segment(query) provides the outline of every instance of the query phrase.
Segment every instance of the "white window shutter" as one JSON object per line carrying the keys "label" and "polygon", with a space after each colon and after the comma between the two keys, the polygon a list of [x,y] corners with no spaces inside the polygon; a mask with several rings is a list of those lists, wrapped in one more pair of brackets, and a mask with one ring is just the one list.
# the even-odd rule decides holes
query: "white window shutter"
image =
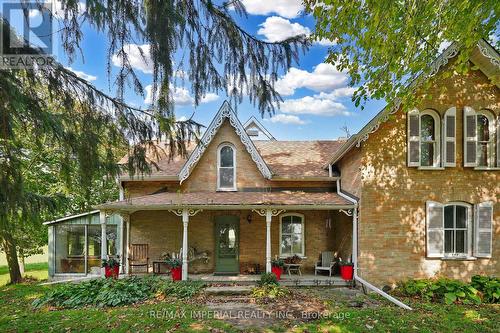
{"label": "white window shutter", "polygon": [[407,116],[408,118],[408,134],[407,132],[408,140],[407,146],[408,156],[408,166],[412,167],[416,167],[420,166],[420,118],[418,110],[413,110],[408,112]]}
{"label": "white window shutter", "polygon": [[484,202],[479,204],[475,205],[475,210],[474,249],[474,256],[479,257],[491,257],[492,249],[492,235],[493,213],[493,202]]}
{"label": "white window shutter", "polygon": [[427,257],[434,258],[440,258],[444,256],[444,208],[443,204],[437,202],[431,201],[426,202],[426,235],[427,253]]}
{"label": "white window shutter", "polygon": [[464,145],[463,149],[464,155],[464,167],[477,167],[477,130],[476,126],[477,120],[476,112],[472,108],[468,107],[464,107],[463,127],[464,129]]}
{"label": "white window shutter", "polygon": [[447,110],[444,116],[443,146],[443,159],[445,167],[456,167],[456,108],[454,107]]}

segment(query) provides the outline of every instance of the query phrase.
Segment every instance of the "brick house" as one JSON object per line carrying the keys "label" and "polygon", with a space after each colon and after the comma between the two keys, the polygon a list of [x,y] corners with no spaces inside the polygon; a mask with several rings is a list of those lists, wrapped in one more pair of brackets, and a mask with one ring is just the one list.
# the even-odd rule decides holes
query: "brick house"
{"label": "brick house", "polygon": [[[127,260],[132,244],[148,244],[148,256],[153,260],[167,253],[179,253],[183,259],[183,278],[199,273],[240,274],[257,265],[270,272],[272,258],[296,255],[302,258],[303,273],[312,273],[322,251],[332,251],[345,260],[354,260],[358,281],[379,285],[390,284],[405,278],[443,275],[463,279],[479,273],[498,275],[500,219],[499,206],[500,134],[499,123],[500,105],[498,81],[500,70],[498,52],[482,40],[469,60],[475,67],[466,76],[454,74],[438,82],[430,91],[415,92],[429,96],[419,107],[409,110],[392,102],[358,133],[347,140],[303,141],[277,141],[255,117],[242,124],[227,102],[223,104],[198,144],[190,145],[188,158],[176,157],[170,160],[166,153],[152,156],[159,169],[144,177],[131,177],[124,175],[120,178],[121,196],[119,201],[102,204],[91,214],[100,221],[103,243],[99,240],[101,256],[121,254],[124,274],[132,270]],[[49,223],[49,265],[53,261],[52,275],[57,275],[57,229],[63,220]],[[453,44],[432,65],[435,73],[441,70],[458,52]],[[188,248],[204,254],[209,259],[188,264]],[[118,214],[122,221],[109,223],[112,214]],[[88,237],[90,222],[81,232]],[[109,237],[110,229],[117,237]],[[89,272],[86,258],[85,273]]]}

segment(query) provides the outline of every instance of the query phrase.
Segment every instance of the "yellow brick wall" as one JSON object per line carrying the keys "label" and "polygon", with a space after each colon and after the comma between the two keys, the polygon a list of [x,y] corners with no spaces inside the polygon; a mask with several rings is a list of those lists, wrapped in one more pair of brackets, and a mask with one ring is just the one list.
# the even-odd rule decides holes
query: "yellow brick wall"
{"label": "yellow brick wall", "polygon": [[[259,263],[262,270],[265,270],[266,238],[266,229],[265,218],[250,211],[203,211],[190,218],[188,230],[188,237],[189,245],[195,247],[200,251],[209,251],[210,260],[208,264],[198,262],[190,266],[190,272],[195,273],[212,272],[214,268],[214,252],[215,248],[214,233],[214,222],[217,215],[234,215],[240,217],[240,258],[240,265],[248,263]],[[155,260],[165,252],[179,252],[182,245],[182,225],[181,218],[167,211],[139,211],[130,216],[131,229],[130,240],[131,244],[149,244],[150,260]],[[299,211],[305,217],[305,251],[304,272],[312,273],[314,265],[322,251],[342,251],[348,257],[350,253],[350,218],[344,217],[342,213],[332,215],[331,228],[327,227],[326,222],[329,212],[323,211]],[[273,217],[271,232],[272,248],[272,258],[279,254],[279,227],[280,216]],[[246,218],[251,215],[251,224]]]}
{"label": "yellow brick wall", "polygon": [[[475,274],[500,274],[500,205],[498,199],[500,192],[500,171],[479,171],[462,167],[463,137],[462,133],[463,107],[470,106],[477,110],[484,108],[493,109],[498,117],[500,110],[499,90],[479,71],[472,71],[466,76],[454,75],[435,84],[428,94],[431,98],[424,101],[419,109],[432,108],[442,114],[451,107],[457,107],[457,167],[433,171],[419,170],[407,167],[406,130],[406,114],[400,111],[374,133],[368,139],[357,152],[362,155],[362,188],[360,206],[359,244],[360,248],[359,259],[360,276],[379,284],[392,283],[401,279],[413,277],[427,277],[440,275],[461,279],[468,279]],[[425,224],[425,203],[428,199],[440,202],[463,201],[474,204],[485,201],[494,201],[493,252],[492,259],[483,259],[464,261],[426,259]]]}

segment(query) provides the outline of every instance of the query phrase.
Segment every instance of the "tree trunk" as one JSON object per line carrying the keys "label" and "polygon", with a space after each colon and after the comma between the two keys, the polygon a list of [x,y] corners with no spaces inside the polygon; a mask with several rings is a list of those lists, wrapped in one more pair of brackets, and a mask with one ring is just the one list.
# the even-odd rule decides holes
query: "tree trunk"
{"label": "tree trunk", "polygon": [[19,253],[18,260],[21,276],[24,276],[25,272],[25,258],[23,254],[21,253]]}
{"label": "tree trunk", "polygon": [[5,231],[1,233],[2,246],[5,252],[9,270],[10,278],[11,283],[20,283],[22,280],[22,276],[20,271],[15,242],[12,236],[9,232]]}

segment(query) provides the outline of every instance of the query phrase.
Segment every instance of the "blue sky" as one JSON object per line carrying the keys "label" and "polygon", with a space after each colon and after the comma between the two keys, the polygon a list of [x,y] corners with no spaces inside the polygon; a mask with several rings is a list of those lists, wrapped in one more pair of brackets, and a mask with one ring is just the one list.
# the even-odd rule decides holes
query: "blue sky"
{"label": "blue sky", "polygon": [[[345,134],[340,127],[347,126],[352,134],[358,131],[385,105],[385,101],[368,101],[363,111],[351,102],[352,88],[347,87],[349,79],[345,73],[340,73],[331,65],[323,63],[332,42],[323,41],[314,44],[306,54],[301,55],[300,60],[288,73],[280,73],[281,77],[276,88],[282,95],[285,101],[272,119],[267,115],[262,122],[277,139],[290,140],[334,139]],[[240,25],[249,32],[264,40],[275,41],[297,34],[310,33],[314,30],[314,17],[302,13],[301,0],[243,0],[249,13],[248,18],[236,18]],[[105,35],[97,33],[91,28],[83,26],[84,37],[81,44],[83,55],[78,55],[71,65],[59,46],[56,53],[60,62],[91,82],[99,89],[111,95],[115,95],[114,77],[107,74],[107,40]],[[190,116],[195,111],[194,120],[208,125],[221,104],[226,97],[224,93],[207,95],[204,102],[195,109],[191,101],[192,97],[189,91],[189,84],[181,85],[175,89],[174,96],[177,102],[176,107],[176,117]],[[131,45],[130,55],[137,54],[136,70],[145,87],[151,83],[152,77],[149,66],[139,57],[138,46],[147,52],[147,45]],[[243,123],[253,114],[260,119],[258,111],[246,99],[238,108],[238,115]],[[126,101],[136,106],[147,107],[144,98],[130,90],[126,96]],[[37,20],[36,13],[33,13],[31,20]],[[14,26],[18,25],[21,21],[13,20]],[[112,70],[118,69],[112,62]]]}

